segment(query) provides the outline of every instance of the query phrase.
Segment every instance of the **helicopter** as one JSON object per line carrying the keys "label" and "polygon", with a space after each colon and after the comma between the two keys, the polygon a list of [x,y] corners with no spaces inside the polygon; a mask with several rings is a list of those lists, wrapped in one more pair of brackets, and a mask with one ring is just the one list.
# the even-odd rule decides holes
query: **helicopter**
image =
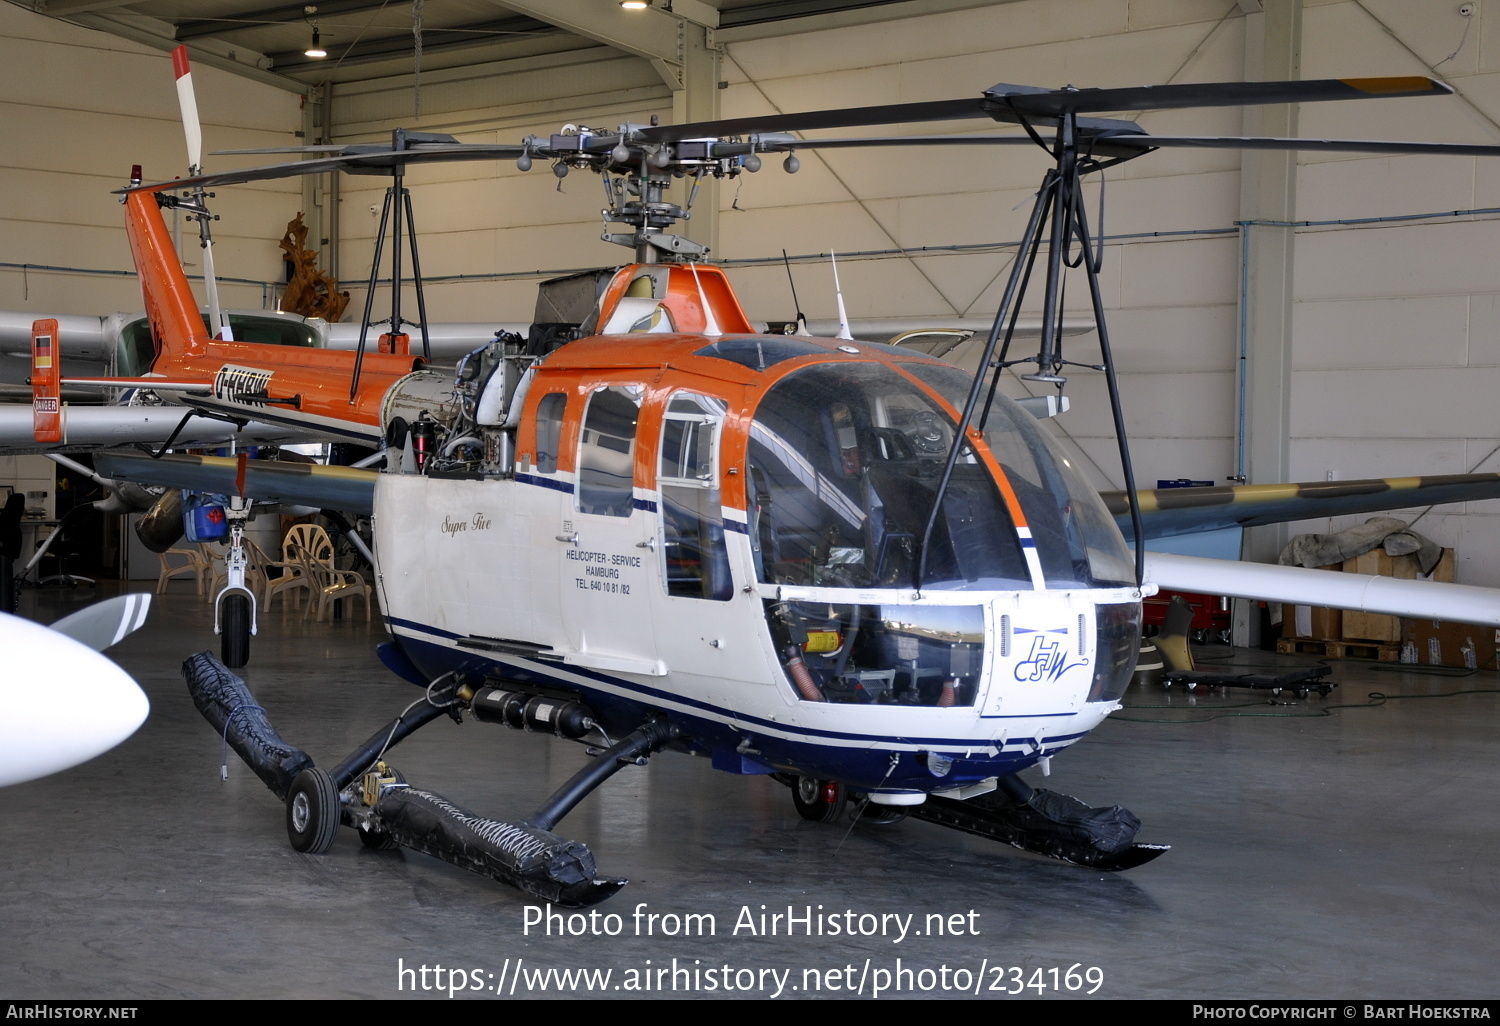
{"label": "helicopter", "polygon": [[[125,190],[126,223],[158,349],[150,379],[98,379],[97,385],[150,387],[208,415],[296,424],[383,448],[383,471],[196,456],[101,454],[95,464],[109,477],[369,513],[374,527],[375,583],[393,640],[380,648],[383,662],[424,694],[330,770],[282,739],[243,681],[207,652],[183,666],[195,704],[285,805],[288,836],[296,851],[326,852],[346,824],[370,847],[404,844],[568,907],[594,905],[625,883],[598,873],[589,849],[553,830],[567,813],[611,775],[664,749],[700,755],[726,773],[775,775],[805,819],[834,821],[852,800],[861,816],[889,822],[908,814],[1097,870],[1126,870],[1161,856],[1167,846],[1137,842],[1135,816],[1029,786],[1018,775],[1074,745],[1116,708],[1136,662],[1143,596],[1212,579],[1212,591],[1500,623],[1500,592],[1145,553],[1147,536],[1500,494],[1497,475],[1305,485],[1189,490],[1171,498],[1134,488],[1097,278],[1100,258],[1078,187],[1083,176],[1166,145],[1500,154],[1499,146],[1149,136],[1131,122],[1090,117],[1097,111],[1444,94],[1441,83],[1412,78],[1056,90],[997,85],[977,98],[680,125],[572,130],[511,145],[467,146],[396,131],[390,146]],[[606,185],[608,240],[633,249],[633,264],[543,283],[540,306],[558,318],[474,349],[451,375],[431,370],[393,330],[378,353],[303,353],[208,337],[160,215],[218,185],[332,170],[386,170],[396,179],[387,203],[401,211],[408,163],[500,157],[598,173]],[[756,333],[722,269],[700,262],[702,247],[665,230],[687,212],[665,198],[673,177],[733,176],[806,146],[1038,144],[1052,158],[975,375],[913,351],[864,341]],[[598,755],[524,820],[490,821],[409,782],[386,760],[393,746],[429,722],[463,715],[582,742]],[[1112,511],[1026,410],[996,390],[1001,370],[1030,363],[1034,382],[1062,385],[1061,284],[1066,266],[1083,269],[1093,308],[1128,486]],[[1025,135],[798,141],[787,132],[981,116],[1022,126]],[[1013,328],[1036,269],[1044,292],[1040,350],[1012,359]]]}

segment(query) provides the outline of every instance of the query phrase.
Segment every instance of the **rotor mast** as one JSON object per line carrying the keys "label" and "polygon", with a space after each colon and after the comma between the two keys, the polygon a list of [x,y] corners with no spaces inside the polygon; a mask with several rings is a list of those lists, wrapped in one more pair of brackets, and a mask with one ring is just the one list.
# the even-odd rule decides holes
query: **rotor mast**
{"label": "rotor mast", "polygon": [[[696,262],[710,251],[705,245],[666,231],[677,222],[690,219],[699,184],[705,179],[736,178],[742,171],[757,172],[762,165],[757,149],[791,141],[786,134],[752,136],[748,138],[652,139],[649,134],[657,130],[654,117],[652,125],[622,124],[613,132],[570,124],[549,138],[528,136],[516,164],[523,172],[532,166],[532,153],[553,158],[552,172],[561,180],[575,168],[593,171],[601,176],[607,204],[601,213],[608,226],[601,236],[602,240],[632,249],[639,264]],[[667,192],[674,179],[693,179],[686,202],[680,205],[667,200]],[[627,230],[610,230],[614,225]]]}

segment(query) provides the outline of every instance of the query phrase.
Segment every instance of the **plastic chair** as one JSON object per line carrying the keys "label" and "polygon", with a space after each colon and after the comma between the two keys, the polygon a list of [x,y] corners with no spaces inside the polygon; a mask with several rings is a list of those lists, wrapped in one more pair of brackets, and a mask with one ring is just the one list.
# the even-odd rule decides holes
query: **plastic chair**
{"label": "plastic chair", "polygon": [[[199,549],[172,548],[159,554],[161,569],[156,589],[157,595],[165,592],[169,581],[175,577],[190,576],[194,579],[197,597],[202,597],[208,583],[206,579],[210,572],[210,565]],[[182,560],[176,563],[171,557]]]}
{"label": "plastic chair", "polygon": [[[274,596],[287,591],[297,592],[293,597],[298,608],[301,603],[301,592],[306,591],[309,595],[309,605],[315,590],[313,579],[305,569],[306,561],[303,553],[295,538],[289,533],[282,541],[282,558],[278,560],[265,559],[263,563],[265,582],[262,604],[263,608],[270,610]],[[274,568],[280,568],[280,576],[272,578],[268,572]]]}
{"label": "plastic chair", "polygon": [[[333,603],[344,598],[359,597],[364,599],[367,622],[371,619],[371,589],[363,575],[356,571],[340,569],[332,565],[332,555],[330,542],[328,562],[315,561],[307,551],[303,549],[304,572],[312,584],[312,593],[317,599],[317,618],[319,622],[330,619]],[[305,617],[312,614],[314,604],[310,601]]]}
{"label": "plastic chair", "polygon": [[334,569],[334,545],[326,530],[319,524],[294,524],[288,531],[283,549],[284,554],[288,542],[297,549],[301,550],[313,564],[329,570]]}
{"label": "plastic chair", "polygon": [[[364,600],[367,623],[372,619],[371,601],[371,588],[359,571],[349,570],[315,568],[314,572],[322,583],[318,590],[317,617],[318,622],[330,619],[333,602],[347,598],[359,597]],[[310,601],[307,615],[312,613],[312,605]]]}

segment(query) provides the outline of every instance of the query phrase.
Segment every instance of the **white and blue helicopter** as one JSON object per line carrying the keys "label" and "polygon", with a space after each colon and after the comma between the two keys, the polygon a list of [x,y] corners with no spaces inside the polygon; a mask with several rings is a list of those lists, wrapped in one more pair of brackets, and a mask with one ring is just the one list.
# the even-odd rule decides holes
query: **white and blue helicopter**
{"label": "white and blue helicopter", "polygon": [[[330,770],[280,738],[241,680],[206,652],[187,660],[188,686],[199,708],[286,805],[288,834],[298,851],[326,852],[343,823],[371,845],[405,844],[564,905],[590,905],[625,883],[597,874],[590,851],[553,831],[564,815],[612,774],[663,749],[698,754],[728,773],[777,775],[806,819],[832,821],[850,802],[874,820],[911,815],[1100,870],[1130,869],[1167,849],[1137,842],[1135,816],[1029,787],[1018,775],[1075,744],[1115,709],[1136,663],[1142,599],[1158,586],[1500,624],[1500,592],[1145,553],[1148,537],[1500,495],[1497,475],[1137,492],[1131,479],[1097,279],[1099,256],[1078,187],[1083,175],[1168,145],[1500,154],[1496,146],[1150,136],[1132,122],[1091,118],[1092,112],[1447,93],[1426,78],[1058,90],[998,85],[977,98],[664,127],[582,130],[507,146],[397,145],[171,183],[176,191],[326,170],[401,170],[409,163],[504,156],[602,175],[614,240],[635,250],[634,264],[545,283],[541,303],[553,320],[473,350],[451,375],[389,360],[372,371],[331,352],[283,365],[272,348],[204,339],[179,269],[158,251],[140,271],[158,348],[155,387],[173,401],[219,415],[318,425],[342,411],[348,433],[386,443],[384,471],[201,457],[98,454],[95,465],[109,477],[369,513],[374,525],[375,584],[391,637],[383,661],[426,694]],[[664,231],[685,212],[665,199],[673,176],[733,176],[806,146],[1039,144],[1052,159],[976,375],[899,346],[756,332],[720,269],[698,262],[702,248]],[[482,818],[406,781],[386,762],[394,745],[430,721],[462,715],[584,742],[596,756],[538,810],[511,823]],[[1101,498],[1041,428],[1035,414],[996,392],[1002,370],[1028,363],[1032,380],[1062,385],[1060,287],[1070,251],[1091,293],[1129,487]],[[1021,126],[1025,135],[798,141],[789,131],[982,116]],[[1042,345],[1034,357],[1011,356],[1011,329],[1033,276],[1044,291]],[[168,187],[147,185],[126,196],[133,231],[147,235]]]}

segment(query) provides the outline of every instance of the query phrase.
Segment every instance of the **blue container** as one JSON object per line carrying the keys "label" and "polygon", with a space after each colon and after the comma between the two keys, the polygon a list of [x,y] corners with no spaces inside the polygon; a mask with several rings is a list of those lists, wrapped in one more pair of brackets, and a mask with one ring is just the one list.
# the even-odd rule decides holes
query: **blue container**
{"label": "blue container", "polygon": [[188,541],[192,543],[212,542],[225,539],[229,532],[222,497],[208,494],[185,493],[183,507],[184,530]]}

